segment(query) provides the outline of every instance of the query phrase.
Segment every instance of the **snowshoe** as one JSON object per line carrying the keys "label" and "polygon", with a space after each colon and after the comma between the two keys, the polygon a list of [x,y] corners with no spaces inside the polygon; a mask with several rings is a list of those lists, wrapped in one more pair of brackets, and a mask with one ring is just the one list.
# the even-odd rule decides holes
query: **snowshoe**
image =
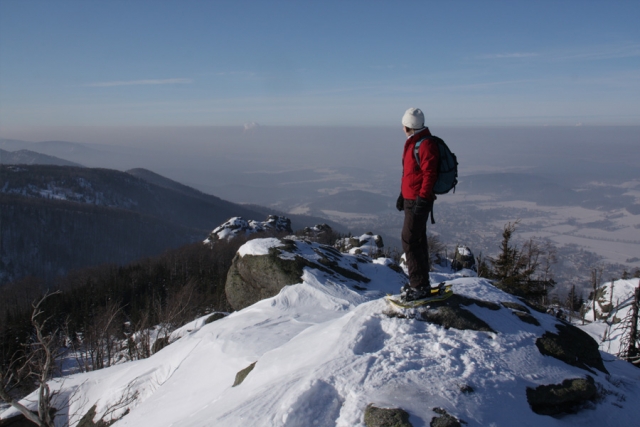
{"label": "snowshoe", "polygon": [[391,304],[401,308],[412,308],[422,306],[434,302],[444,301],[453,295],[452,286],[453,285],[442,282],[437,287],[431,288],[431,293],[422,295],[418,294],[411,295],[412,290],[408,290],[403,287],[402,292],[400,296],[394,295],[387,295],[386,299]]}

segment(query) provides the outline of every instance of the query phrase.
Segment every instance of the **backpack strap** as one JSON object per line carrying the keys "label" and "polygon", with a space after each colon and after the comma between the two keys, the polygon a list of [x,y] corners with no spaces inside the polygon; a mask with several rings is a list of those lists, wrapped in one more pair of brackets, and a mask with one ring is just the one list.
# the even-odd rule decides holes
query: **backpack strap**
{"label": "backpack strap", "polygon": [[[414,147],[414,155],[417,165],[420,166],[419,153],[419,149],[422,142],[429,138],[427,137],[426,137],[422,139],[418,141],[417,141]],[[431,223],[435,225],[435,222],[433,214],[433,206],[429,214],[431,218]]]}
{"label": "backpack strap", "polygon": [[420,146],[424,140],[428,139],[426,138],[420,139],[422,140],[417,141],[414,147],[414,155],[417,165],[420,166],[419,154],[419,150]]}

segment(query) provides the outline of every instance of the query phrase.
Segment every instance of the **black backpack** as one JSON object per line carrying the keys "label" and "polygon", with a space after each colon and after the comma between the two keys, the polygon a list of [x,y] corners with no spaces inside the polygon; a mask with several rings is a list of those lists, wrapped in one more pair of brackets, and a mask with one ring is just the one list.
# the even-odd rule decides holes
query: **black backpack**
{"label": "black backpack", "polygon": [[455,194],[455,188],[458,182],[457,178],[458,174],[458,163],[457,158],[454,153],[452,153],[446,144],[441,138],[434,136],[429,136],[416,142],[414,150],[414,156],[419,167],[420,166],[418,151],[421,144],[425,139],[429,139],[437,144],[439,149],[439,156],[438,177],[434,187],[434,194],[447,194],[452,188]]}

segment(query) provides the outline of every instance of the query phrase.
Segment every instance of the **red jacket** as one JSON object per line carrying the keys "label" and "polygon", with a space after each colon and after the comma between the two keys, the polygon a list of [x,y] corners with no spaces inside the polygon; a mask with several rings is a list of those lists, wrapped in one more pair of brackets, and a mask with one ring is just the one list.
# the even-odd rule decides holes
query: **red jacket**
{"label": "red jacket", "polygon": [[431,200],[435,200],[436,196],[432,191],[438,176],[439,154],[439,150],[437,144],[426,138],[420,145],[418,154],[420,161],[419,167],[414,156],[414,148],[416,143],[422,139],[431,135],[430,130],[426,128],[406,139],[403,155],[403,173],[401,185],[402,196],[406,199],[414,200],[419,196],[424,199]]}

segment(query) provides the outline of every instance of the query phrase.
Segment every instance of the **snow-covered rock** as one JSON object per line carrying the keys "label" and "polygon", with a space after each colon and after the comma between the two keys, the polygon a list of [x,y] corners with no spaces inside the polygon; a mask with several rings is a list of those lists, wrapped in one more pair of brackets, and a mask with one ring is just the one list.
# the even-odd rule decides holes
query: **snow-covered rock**
{"label": "snow-covered rock", "polygon": [[[572,350],[571,339],[594,343],[572,332],[572,327],[548,315],[534,310],[512,295],[500,291],[484,279],[442,272],[431,273],[432,282],[450,281],[456,294],[447,301],[417,310],[393,310],[384,299],[385,293],[396,293],[407,278],[387,266],[385,260],[345,254],[337,264],[370,279],[364,284],[315,266],[328,254],[314,244],[296,243],[296,251],[282,251],[283,242],[277,239],[256,239],[241,248],[240,257],[269,255],[303,257],[314,264],[303,267],[299,282],[282,288],[279,293],[209,324],[196,322],[175,342],[147,359],[69,377],[52,385],[59,406],[71,401],[58,423],[63,424],[65,414],[84,414],[95,405],[95,420],[133,391],[135,397],[112,413],[119,420],[112,426],[199,426],[309,426],[364,427],[366,408],[402,408],[414,427],[430,425],[434,418],[447,416],[465,422],[467,426],[576,426],[635,425],[640,417],[640,370],[604,352],[598,362],[574,353],[564,359],[550,347]],[[560,416],[541,415],[553,396],[570,394],[572,398],[553,405],[574,411]],[[246,377],[234,387],[237,373],[244,370]],[[77,425],[78,415],[70,421],[72,426]],[[3,417],[15,413],[11,408]]]}
{"label": "snow-covered rock", "polygon": [[455,250],[454,255],[451,266],[454,270],[459,271],[465,269],[476,271],[476,265],[475,258],[470,248],[466,246],[462,245],[458,245]]}
{"label": "snow-covered rock", "polygon": [[334,232],[332,228],[327,224],[318,224],[312,227],[305,227],[302,231],[301,235],[308,239],[319,242],[324,243],[329,243],[333,244],[334,242],[329,240],[334,236]]}
{"label": "snow-covered rock", "polygon": [[282,216],[269,215],[265,221],[246,220],[241,217],[233,217],[213,230],[204,242],[205,244],[209,244],[218,240],[229,240],[237,236],[259,233],[292,233],[291,224],[290,219]]}
{"label": "snow-covered rock", "polygon": [[[234,309],[239,310],[249,306],[263,299],[276,296],[284,286],[301,283],[305,269],[310,268],[332,276],[334,281],[353,285],[358,289],[364,290],[370,279],[362,274],[359,268],[360,264],[372,262],[356,256],[339,253],[335,248],[291,236],[291,238],[279,239],[275,238],[251,240],[242,246],[234,258],[227,276],[225,290],[228,301]],[[395,281],[403,281],[405,276],[402,272],[396,272],[399,276]]]}
{"label": "snow-covered rock", "polygon": [[364,254],[372,257],[376,257],[382,254],[384,248],[384,244],[381,236],[368,232],[358,237],[347,237],[336,241],[335,245],[341,252],[345,252],[351,254]]}

